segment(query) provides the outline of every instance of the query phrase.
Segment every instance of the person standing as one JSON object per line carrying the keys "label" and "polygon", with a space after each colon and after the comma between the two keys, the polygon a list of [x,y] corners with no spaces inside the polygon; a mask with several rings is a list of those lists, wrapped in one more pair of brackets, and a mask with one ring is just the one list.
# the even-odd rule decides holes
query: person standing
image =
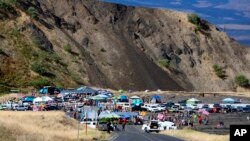
{"label": "person standing", "polygon": [[109,120],[107,123],[107,131],[110,135],[111,123]]}
{"label": "person standing", "polygon": [[127,122],[126,118],[123,119],[122,127],[122,131],[125,131],[125,127]]}

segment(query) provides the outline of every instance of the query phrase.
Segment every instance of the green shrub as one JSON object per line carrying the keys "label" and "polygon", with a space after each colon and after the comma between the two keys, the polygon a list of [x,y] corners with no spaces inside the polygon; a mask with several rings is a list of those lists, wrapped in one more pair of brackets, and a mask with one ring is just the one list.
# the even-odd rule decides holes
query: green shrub
{"label": "green shrub", "polygon": [[46,69],[43,64],[42,64],[38,62],[34,62],[31,66],[31,69],[35,72],[41,75],[44,75],[42,74],[46,73]]}
{"label": "green shrub", "polygon": [[61,59],[59,55],[55,53],[54,52],[51,56],[56,63],[60,63]]}
{"label": "green shrub", "polygon": [[14,4],[14,0],[12,3],[12,0],[0,0],[0,9],[1,9],[8,12],[14,14],[12,13],[16,13],[15,9],[11,6]]}
{"label": "green shrub", "polygon": [[196,33],[202,29],[201,22],[200,16],[199,18],[197,14],[189,14],[188,17],[188,21],[196,26],[194,30],[195,32]]}
{"label": "green shrub", "polygon": [[37,87],[35,88],[40,88],[44,86],[48,86],[52,85],[52,84],[49,79],[43,78],[40,78],[36,79],[30,82],[29,85],[32,86]]}
{"label": "green shrub", "polygon": [[36,37],[32,37],[32,43],[37,46],[41,45],[40,44],[40,42],[38,38]]}
{"label": "green shrub", "polygon": [[29,7],[27,10],[28,16],[29,14],[31,18],[36,18],[37,16],[37,10],[33,7]]}
{"label": "green shrub", "polygon": [[101,52],[105,52],[107,51],[103,48],[101,48]]}
{"label": "green shrub", "polygon": [[13,28],[10,33],[12,36],[17,37],[20,35],[20,30],[17,28]]}
{"label": "green shrub", "polygon": [[199,25],[201,23],[201,19],[199,18],[197,14],[189,14],[188,17],[188,21],[193,24],[195,25]]}
{"label": "green shrub", "polygon": [[202,26],[200,25],[196,25],[195,30],[194,29],[195,33],[196,33],[202,29]]}
{"label": "green shrub", "polygon": [[70,53],[72,53],[72,50],[70,45],[68,44],[64,46],[64,50]]}
{"label": "green shrub", "polygon": [[0,54],[5,54],[5,53],[1,48],[0,50]]}
{"label": "green shrub", "polygon": [[158,60],[158,63],[162,66],[168,68],[170,65],[170,61],[167,59],[162,59]]}
{"label": "green shrub", "polygon": [[239,86],[244,87],[248,87],[249,85],[249,79],[245,77],[247,76],[241,75],[237,75],[235,78],[235,83]]}
{"label": "green shrub", "polygon": [[213,70],[218,77],[224,79],[225,79],[226,75],[226,73],[219,65],[215,64],[214,66],[213,64]]}
{"label": "green shrub", "polygon": [[11,5],[2,0],[0,0],[0,9],[2,9],[6,11],[8,11],[12,9]]}

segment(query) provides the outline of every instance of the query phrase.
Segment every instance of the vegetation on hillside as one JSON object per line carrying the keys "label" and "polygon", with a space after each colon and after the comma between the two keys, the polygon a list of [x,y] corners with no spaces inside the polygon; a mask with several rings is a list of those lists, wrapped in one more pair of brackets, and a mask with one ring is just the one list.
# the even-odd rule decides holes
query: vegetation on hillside
{"label": "vegetation on hillside", "polygon": [[222,79],[225,79],[226,77],[226,73],[225,69],[224,71],[222,67],[216,64],[214,65],[213,66],[213,71],[215,72],[216,76],[217,76]]}
{"label": "vegetation on hillside", "polygon": [[242,75],[237,75],[235,78],[235,82],[238,86],[243,87],[248,87],[249,85],[249,80],[246,76]]}
{"label": "vegetation on hillside", "polygon": [[202,29],[201,22],[201,21],[200,17],[196,14],[189,14],[188,17],[188,21],[196,26],[195,29],[195,31],[196,33]]}
{"label": "vegetation on hillside", "polygon": [[159,65],[166,68],[169,68],[170,64],[170,61],[167,59],[162,59],[158,60]]}
{"label": "vegetation on hillside", "polygon": [[29,7],[27,10],[28,16],[29,14],[31,18],[36,18],[37,16],[37,12],[35,8],[33,7]]}

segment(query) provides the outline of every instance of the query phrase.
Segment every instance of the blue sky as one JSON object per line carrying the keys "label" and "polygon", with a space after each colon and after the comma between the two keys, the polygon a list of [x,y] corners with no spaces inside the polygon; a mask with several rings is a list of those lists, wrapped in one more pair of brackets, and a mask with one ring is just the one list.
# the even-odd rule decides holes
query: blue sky
{"label": "blue sky", "polygon": [[101,0],[104,1],[118,3],[131,6],[147,7],[158,8],[163,8],[181,11],[193,13],[196,13],[204,19],[214,24],[218,27],[223,28],[229,35],[237,40],[243,44],[250,46],[250,0]]}

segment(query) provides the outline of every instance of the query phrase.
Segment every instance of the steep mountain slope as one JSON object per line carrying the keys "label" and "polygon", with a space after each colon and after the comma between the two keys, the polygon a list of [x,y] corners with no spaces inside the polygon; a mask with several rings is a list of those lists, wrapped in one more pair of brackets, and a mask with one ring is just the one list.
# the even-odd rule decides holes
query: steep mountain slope
{"label": "steep mountain slope", "polygon": [[[207,91],[224,90],[230,90],[234,88],[233,77],[238,74],[243,74],[250,77],[249,66],[250,59],[249,54],[249,50],[228,37],[225,33],[219,31],[213,26],[207,23],[203,22],[202,29],[195,32],[196,26],[189,22],[187,14],[163,10],[129,7],[101,2],[94,0],[21,0],[18,4],[10,6],[15,9],[13,13],[5,10],[0,11],[2,19],[1,24],[0,39],[1,43],[0,47],[2,51],[0,58],[1,64],[0,68],[1,83],[2,87],[26,87],[31,85],[36,86],[51,83],[67,87],[76,86],[81,84],[118,89],[128,89],[137,90],[154,89],[179,90],[203,90]],[[217,63],[226,71],[227,79],[220,79],[214,74],[212,66]]]}

